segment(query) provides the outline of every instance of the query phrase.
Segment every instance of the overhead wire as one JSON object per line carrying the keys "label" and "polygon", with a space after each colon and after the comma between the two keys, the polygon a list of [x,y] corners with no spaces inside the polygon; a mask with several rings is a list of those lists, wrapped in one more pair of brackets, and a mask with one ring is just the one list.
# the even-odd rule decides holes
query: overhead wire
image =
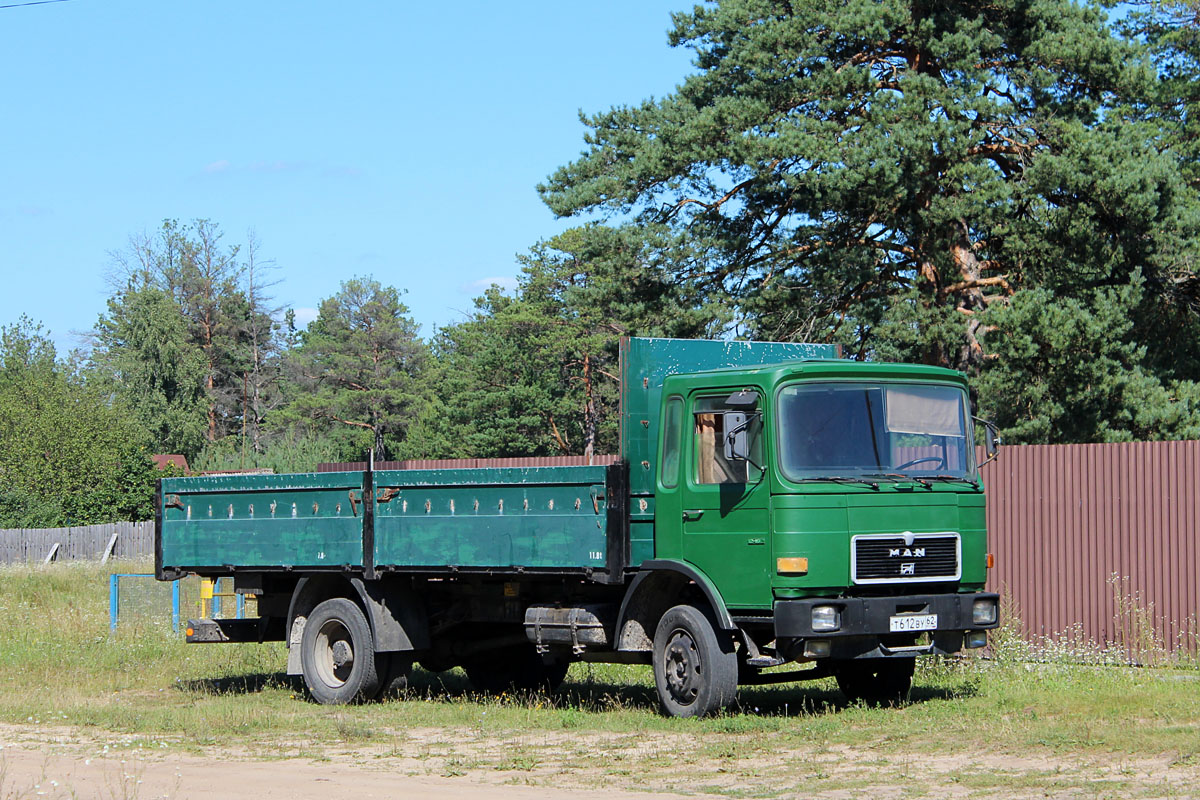
{"label": "overhead wire", "polygon": [[0,9],[5,9],[46,4],[63,2],[67,2],[69,0],[31,0],[27,2],[0,5]]}

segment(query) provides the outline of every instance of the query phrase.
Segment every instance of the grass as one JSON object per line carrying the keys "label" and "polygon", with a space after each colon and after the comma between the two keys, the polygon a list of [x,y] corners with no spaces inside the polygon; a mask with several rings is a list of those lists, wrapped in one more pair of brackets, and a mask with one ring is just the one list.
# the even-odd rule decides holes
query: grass
{"label": "grass", "polygon": [[403,774],[482,777],[500,783],[611,787],[741,797],[880,794],[887,796],[1188,796],[1200,775],[1200,670],[1175,666],[1148,668],[1074,663],[1065,658],[1028,661],[1018,645],[1002,641],[996,657],[920,661],[910,705],[893,710],[847,705],[831,680],[741,690],[737,709],[707,720],[672,720],[657,715],[651,674],[645,667],[576,664],[556,695],[477,695],[458,671],[436,674],[415,670],[406,698],[368,706],[329,708],[306,701],[301,685],[283,673],[286,657],[282,644],[185,646],[164,617],[131,617],[115,632],[108,631],[108,572],[144,571],[146,565],[69,564],[0,568],[0,718],[11,735],[48,741],[65,728],[69,739],[146,752],[222,753],[266,759],[300,757],[369,762]]}

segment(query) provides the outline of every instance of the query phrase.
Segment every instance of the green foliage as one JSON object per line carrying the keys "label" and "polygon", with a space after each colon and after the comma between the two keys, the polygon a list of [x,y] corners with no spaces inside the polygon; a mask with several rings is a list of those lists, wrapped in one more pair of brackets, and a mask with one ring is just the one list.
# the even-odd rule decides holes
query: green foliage
{"label": "green foliage", "polygon": [[[290,355],[301,390],[286,409],[285,417],[294,421],[308,420],[316,424],[316,430],[329,432],[340,438],[342,455],[359,454],[370,448],[378,460],[387,457],[388,441],[402,441],[425,401],[427,391],[420,377],[427,358],[427,346],[417,338],[417,327],[399,299],[399,292],[370,278],[354,278],[342,283],[339,293],[321,302],[318,317],[301,336],[301,344]],[[353,429],[348,437],[344,429]]]}
{"label": "green foliage", "polygon": [[[148,451],[180,452],[200,467],[306,470],[327,459],[396,458],[613,453],[617,446],[617,342],[621,336],[737,337],[837,342],[854,358],[925,362],[964,369],[977,379],[979,409],[997,418],[1008,441],[1055,442],[1200,437],[1200,4],[1195,0],[1138,0],[1121,6],[1113,27],[1096,6],[1065,0],[962,2],[714,0],[673,16],[669,42],[695,52],[695,70],[668,96],[585,116],[587,150],[538,188],[555,214],[610,219],[577,227],[529,248],[515,292],[487,291],[468,318],[421,341],[397,290],[368,278],[345,281],[306,332],[272,306],[256,239],[229,246],[216,223],[167,221],[117,257],[121,284],[97,326],[95,350],[83,370],[60,362],[45,332],[26,318],[3,331],[0,343],[0,444],[0,516],[29,520],[145,515]],[[89,487],[48,467],[70,462],[93,473]]]}
{"label": "green foliage", "polygon": [[20,380],[30,374],[45,374],[56,370],[57,354],[48,332],[44,330],[42,324],[33,322],[27,315],[22,315],[16,324],[0,327],[0,382],[7,384]]}
{"label": "green foliage", "polygon": [[146,437],[137,419],[122,406],[112,404],[108,392],[69,373],[54,360],[54,348],[39,327],[24,319],[16,325],[3,328],[0,338],[0,504],[0,525],[13,526],[75,524],[151,518],[154,483],[159,474],[146,452]]}
{"label": "green foliage", "polygon": [[152,286],[126,289],[108,301],[109,313],[97,322],[97,346],[93,354],[93,366],[113,387],[114,394],[131,409],[157,452],[182,454],[191,459],[198,453],[204,441],[208,406],[205,393],[205,360],[201,350],[189,341],[186,322],[176,303],[162,290]]}
{"label": "green foliage", "polygon": [[[1180,435],[1191,428],[1188,381],[1200,378],[1196,321],[1200,295],[1194,256],[1200,239],[1196,195],[1179,170],[1184,137],[1162,135],[1168,108],[1185,108],[1196,83],[1173,76],[1193,74],[1196,36],[1174,21],[1147,35],[1160,61],[1161,81],[1141,44],[1116,38],[1097,8],[1063,0],[931,3],[868,0],[787,4],[764,0],[721,0],[675,15],[670,42],[694,50],[697,70],[666,97],[585,117],[587,150],[538,188],[556,214],[634,214],[642,225],[664,227],[690,244],[664,264],[674,281],[689,280],[710,295],[728,294],[739,328],[757,338],[839,341],[852,355],[929,363],[978,372],[987,361],[992,391],[1013,391],[1037,381],[1032,360],[1008,357],[1005,325],[1029,318],[1004,311],[1010,300],[1024,308],[1062,302],[1065,310],[1088,307],[1107,289],[1138,293],[1136,322],[1113,344],[1109,330],[1091,324],[1037,334],[1047,341],[1090,334],[1087,350],[1131,346],[1143,374],[1111,397],[1127,403],[1178,397],[1156,422],[1134,407],[1103,404],[1110,419],[1081,409],[1069,435],[1091,441],[1119,434]],[[1062,415],[1050,394],[989,397],[993,408],[1035,402],[1020,436],[1047,431]],[[1171,359],[1145,349],[1165,336],[1178,346]],[[1196,11],[1192,0],[1153,6]],[[1038,319],[1048,325],[1068,322],[1051,313]]]}
{"label": "green foliage", "polygon": [[1019,292],[1007,306],[995,310],[991,316],[1005,333],[992,341],[997,358],[984,369],[978,384],[984,410],[1003,428],[1009,442],[1020,443],[1114,442],[1119,441],[1200,438],[1200,387],[1190,382],[1162,382],[1144,368],[1147,348],[1131,340],[1132,322],[1141,299],[1140,283],[1094,291],[1087,300],[1056,297],[1044,288]]}
{"label": "green foliage", "polygon": [[48,528],[58,526],[63,518],[63,510],[60,504],[28,490],[19,488],[7,488],[0,491],[0,528]]}
{"label": "green foliage", "polygon": [[1144,41],[1148,44],[1160,77],[1144,107],[1145,113],[1161,127],[1171,151],[1179,158],[1181,169],[1191,185],[1200,187],[1200,3],[1196,0],[1137,0],[1126,4],[1128,13],[1121,19],[1119,26],[1127,35]]}
{"label": "green foliage", "polygon": [[443,370],[441,398],[451,433],[442,433],[443,441],[454,441],[448,452],[464,457],[583,455],[618,452],[618,341],[624,335],[697,337],[716,330],[722,313],[718,305],[705,303],[690,283],[674,279],[660,267],[661,253],[679,244],[646,231],[593,225],[569,230],[535,246],[521,258],[522,274],[514,297],[494,287],[476,301],[476,311],[469,320],[440,330],[434,344]]}
{"label": "green foliage", "polygon": [[[134,237],[127,252],[117,254],[117,265],[125,283],[114,299],[120,303],[124,296],[157,289],[173,303],[183,323],[181,335],[173,331],[171,346],[196,351],[188,356],[186,392],[191,393],[191,376],[197,356],[201,360],[204,409],[204,440],[210,443],[233,432],[247,432],[256,450],[262,449],[261,433],[266,413],[279,404],[282,332],[272,319],[277,310],[270,307],[262,274],[272,265],[259,257],[259,242],[250,233],[246,246],[225,246],[219,225],[202,218],[186,225],[167,219],[154,236]],[[188,454],[197,452],[190,429],[179,434],[192,448]],[[146,360],[144,354],[134,353],[132,358]]]}
{"label": "green foliage", "polygon": [[[703,244],[700,264],[679,264],[676,269],[701,269],[711,291],[728,291],[755,314],[751,330],[784,336],[808,332],[830,341],[849,324],[867,351],[878,318],[898,296],[916,297],[921,304],[974,312],[1019,269],[1022,253],[1007,250],[1013,225],[1031,217],[1023,196],[1027,168],[1055,149],[1060,131],[1095,125],[1106,97],[1123,83],[1139,80],[1136,53],[1109,36],[1096,13],[1068,2],[974,4],[875,2],[780,4],[763,0],[729,0],[676,15],[670,42],[694,48],[699,69],[667,98],[587,117],[589,149],[580,160],[557,171],[540,190],[559,215],[599,209],[640,210],[641,219],[668,224]],[[964,368],[978,362],[977,331],[962,317],[969,349],[927,334],[907,357]]]}
{"label": "green foliage", "polygon": [[216,471],[267,468],[279,474],[314,472],[320,463],[338,461],[341,457],[339,447],[332,437],[319,435],[295,427],[264,437],[265,445],[260,453],[250,443],[240,437],[228,436],[215,443],[207,445],[191,465],[196,471]]}

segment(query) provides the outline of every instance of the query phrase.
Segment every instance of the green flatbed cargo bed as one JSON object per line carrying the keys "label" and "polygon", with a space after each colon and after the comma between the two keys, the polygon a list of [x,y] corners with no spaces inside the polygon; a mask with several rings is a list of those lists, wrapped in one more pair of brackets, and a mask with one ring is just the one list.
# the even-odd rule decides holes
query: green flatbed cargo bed
{"label": "green flatbed cargo bed", "polygon": [[528,570],[581,572],[618,578],[628,560],[628,535],[624,517],[624,467],[618,465],[375,471],[288,475],[222,476],[164,479],[161,486],[161,528],[156,556],[160,573],[295,570],[331,570],[357,572],[477,570],[522,572]]}

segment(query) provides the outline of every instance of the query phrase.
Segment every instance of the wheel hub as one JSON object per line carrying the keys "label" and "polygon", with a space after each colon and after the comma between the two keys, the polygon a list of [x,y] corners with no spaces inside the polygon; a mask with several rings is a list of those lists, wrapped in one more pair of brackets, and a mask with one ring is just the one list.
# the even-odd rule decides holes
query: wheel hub
{"label": "wheel hub", "polygon": [[683,704],[690,704],[696,700],[701,678],[701,664],[695,643],[687,633],[679,631],[670,641],[666,648],[665,659],[665,674],[668,690],[677,701]]}
{"label": "wheel hub", "polygon": [[333,662],[336,667],[341,667],[353,661],[353,652],[348,641],[344,640],[339,640],[334,643],[331,649]]}

